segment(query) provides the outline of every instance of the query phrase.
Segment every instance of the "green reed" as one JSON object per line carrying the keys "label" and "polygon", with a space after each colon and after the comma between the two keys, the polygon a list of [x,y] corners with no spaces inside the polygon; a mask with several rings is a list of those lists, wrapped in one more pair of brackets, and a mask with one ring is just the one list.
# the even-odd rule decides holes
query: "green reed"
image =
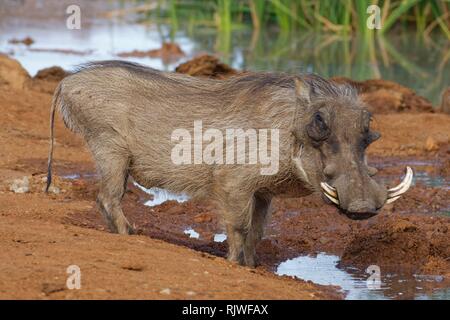
{"label": "green reed", "polygon": [[[367,7],[372,4],[378,5],[381,10],[381,30],[377,31],[382,34],[396,28],[410,28],[425,36],[429,35],[433,31],[438,30],[450,39],[450,0],[309,0],[167,0],[157,0],[162,10],[157,10],[165,17],[175,21],[179,15],[188,16],[195,23],[212,26],[223,32],[228,32],[243,25],[249,26],[255,29],[274,27],[285,33],[304,31],[344,34],[360,34],[365,35],[375,31],[367,28],[366,23],[368,16]],[[143,0],[137,2],[150,2],[155,0]]]}

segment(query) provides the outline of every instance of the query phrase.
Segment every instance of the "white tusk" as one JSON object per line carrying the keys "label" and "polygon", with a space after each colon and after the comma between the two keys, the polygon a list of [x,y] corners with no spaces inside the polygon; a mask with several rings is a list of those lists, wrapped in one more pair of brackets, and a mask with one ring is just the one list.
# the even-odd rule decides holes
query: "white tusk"
{"label": "white tusk", "polygon": [[335,198],[328,194],[324,192],[324,195],[331,201],[337,205],[339,205],[339,201]]}
{"label": "white tusk", "polygon": [[410,187],[412,182],[413,176],[413,172],[411,168],[407,166],[406,169],[406,174],[402,182],[397,186],[388,190],[388,196],[389,198],[393,198],[402,194],[406,192]]}
{"label": "white tusk", "polygon": [[335,188],[329,185],[325,182],[321,182],[320,184],[323,190],[327,193],[335,198],[338,198]]}
{"label": "white tusk", "polygon": [[395,196],[395,197],[387,199],[386,204],[392,203],[393,202],[400,198],[402,196]]}

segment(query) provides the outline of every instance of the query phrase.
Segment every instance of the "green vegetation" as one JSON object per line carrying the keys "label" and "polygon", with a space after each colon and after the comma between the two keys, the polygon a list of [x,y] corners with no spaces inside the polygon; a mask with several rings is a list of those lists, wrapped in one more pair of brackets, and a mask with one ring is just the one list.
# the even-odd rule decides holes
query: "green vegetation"
{"label": "green vegetation", "polygon": [[[340,34],[362,34],[366,35],[378,31],[367,28],[366,23],[368,17],[367,8],[374,3],[380,7],[381,24],[382,28],[377,32],[385,33],[395,28],[412,28],[422,35],[427,36],[434,30],[438,30],[446,35],[450,40],[450,0],[205,0],[170,0],[164,1],[158,0],[158,16],[176,21],[181,17],[188,16],[193,23],[216,28],[222,32],[227,32],[245,25],[257,30],[269,27],[276,27],[282,32],[292,32],[309,31]],[[151,2],[156,0],[143,0],[137,2]]]}
{"label": "green vegetation", "polygon": [[[450,82],[450,0],[172,0],[122,0],[129,6],[145,7],[153,4],[150,9],[136,16],[144,23],[158,27],[162,41],[176,41],[186,35],[195,45],[194,52],[207,52],[220,54],[222,60],[240,69],[286,71],[290,72],[313,71],[325,76],[345,76],[358,80],[374,78],[390,79],[415,89],[418,93],[429,98],[436,105],[439,101],[441,92]],[[367,28],[368,7],[374,3],[380,8],[381,30],[374,30]]]}

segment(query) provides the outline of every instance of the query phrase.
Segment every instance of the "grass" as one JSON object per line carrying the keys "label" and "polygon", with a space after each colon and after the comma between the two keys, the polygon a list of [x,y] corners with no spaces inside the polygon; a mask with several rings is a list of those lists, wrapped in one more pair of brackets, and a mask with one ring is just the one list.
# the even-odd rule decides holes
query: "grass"
{"label": "grass", "polygon": [[[285,33],[308,31],[343,34],[358,34],[365,35],[376,32],[383,34],[391,31],[395,28],[410,28],[425,36],[429,35],[431,31],[440,31],[450,39],[450,0],[206,0],[158,0],[159,7],[158,15],[162,15],[176,22],[180,16],[188,16],[192,21],[212,26],[223,32],[228,32],[243,25],[250,26],[255,29],[270,28],[274,27]],[[367,28],[366,22],[368,17],[367,8],[373,4],[379,5],[381,13],[381,30],[376,31]],[[147,2],[156,0],[140,0],[139,2]]]}
{"label": "grass", "polygon": [[[449,82],[448,64],[450,60],[450,0],[254,0],[122,0],[139,4],[154,2],[158,4],[157,9],[151,10],[142,16],[143,22],[157,25],[163,39],[169,36],[173,42],[178,32],[187,35],[203,50],[219,53],[225,63],[239,63],[239,69],[250,67],[255,70],[273,70],[293,72],[308,71],[313,65],[314,71],[324,76],[342,75],[359,80],[374,78],[393,79],[417,90],[437,103],[442,90]],[[381,30],[367,29],[368,6],[373,4],[380,6]]]}

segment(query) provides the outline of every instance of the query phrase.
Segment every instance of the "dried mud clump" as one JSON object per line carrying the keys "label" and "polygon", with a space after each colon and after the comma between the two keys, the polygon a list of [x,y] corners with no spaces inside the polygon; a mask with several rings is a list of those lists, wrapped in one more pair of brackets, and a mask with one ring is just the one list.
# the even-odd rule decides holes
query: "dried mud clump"
{"label": "dried mud clump", "polygon": [[176,61],[185,55],[184,51],[180,47],[177,43],[163,43],[161,49],[156,49],[145,51],[136,50],[129,52],[118,53],[118,56],[124,58],[133,57],[137,57],[141,58],[145,57],[158,58],[162,58],[163,62],[168,63]]}
{"label": "dried mud clump", "polygon": [[30,89],[41,92],[52,94],[56,88],[59,82],[66,77],[69,73],[63,69],[54,65],[53,67],[46,68],[39,71],[32,79],[29,83]]}
{"label": "dried mud clump", "polygon": [[63,69],[60,67],[55,66],[47,68],[46,68],[39,71],[38,72],[34,78],[34,79],[50,81],[55,81],[59,82],[60,81],[68,75],[68,73]]}
{"label": "dried mud clump", "polygon": [[238,71],[232,68],[226,64],[222,63],[217,57],[209,55],[201,55],[178,66],[175,71],[179,73],[187,74],[193,76],[207,77],[211,78],[224,79],[234,75],[238,74]]}
{"label": "dried mud clump", "polygon": [[368,228],[360,230],[353,238],[347,246],[344,251],[341,262],[344,265],[353,265],[365,267],[373,264],[383,266],[400,266],[418,270],[422,270],[430,266],[430,264],[440,264],[445,266],[440,270],[449,270],[450,266],[450,248],[448,245],[448,238],[450,230],[450,223],[447,219],[435,217],[428,217],[427,221],[413,217],[392,217],[378,221],[373,225]]}
{"label": "dried mud clump", "polygon": [[433,106],[427,99],[416,94],[413,90],[391,81],[379,79],[375,79],[363,81],[357,81],[344,77],[334,77],[330,79],[339,83],[347,83],[353,85],[358,91],[363,101],[367,103],[369,111],[380,114],[403,112],[433,112]]}

